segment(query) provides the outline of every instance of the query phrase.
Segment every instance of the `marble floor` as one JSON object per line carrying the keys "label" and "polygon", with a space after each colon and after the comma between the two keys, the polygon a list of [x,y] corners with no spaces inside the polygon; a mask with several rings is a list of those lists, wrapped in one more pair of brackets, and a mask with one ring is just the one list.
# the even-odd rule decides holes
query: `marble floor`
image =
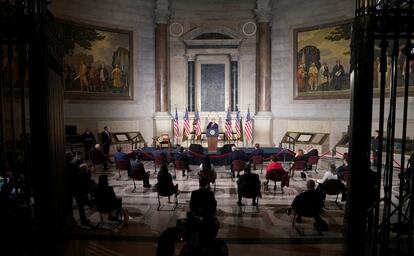
{"label": "marble floor", "polygon": [[[282,194],[279,187],[275,194],[272,183],[269,184],[269,191],[262,192],[262,197],[259,202],[260,213],[255,213],[250,200],[243,199],[246,213],[240,215],[240,210],[236,203],[237,199],[237,187],[236,182],[231,180],[228,172],[229,166],[215,167],[218,176],[215,196],[218,204],[216,216],[220,222],[218,237],[224,240],[228,246],[230,255],[326,255],[342,255],[342,233],[345,203],[338,199],[338,204],[334,203],[336,197],[327,196],[326,205],[322,217],[329,223],[329,230],[320,235],[313,227],[313,219],[303,217],[303,223],[299,224],[299,229],[303,231],[305,235],[300,235],[292,226],[293,215],[287,215],[284,210],[290,205],[296,195],[306,189],[305,180],[301,178],[298,171],[290,181],[290,186]],[[175,182],[179,185],[178,207],[172,212],[173,203],[169,204],[167,198],[161,198],[163,206],[161,211],[157,211],[157,194],[153,188],[145,192],[140,181],[137,190],[133,192],[133,181],[127,178],[126,172],[121,173],[122,177],[118,180],[118,174],[113,165],[110,170],[105,172],[110,177],[110,185],[114,187],[117,196],[122,197],[123,207],[129,211],[130,218],[128,225],[122,224],[118,226],[113,222],[100,223],[100,216],[93,208],[87,209],[87,215],[91,222],[91,226],[85,226],[79,225],[75,227],[68,243],[67,255],[155,255],[158,237],[166,228],[175,226],[177,219],[185,218],[188,210],[191,191],[198,189],[198,180],[196,174],[197,166],[190,166],[194,170],[188,180],[179,173]],[[309,178],[321,178],[333,159],[321,159],[318,168],[318,173],[313,171],[309,172]],[[145,168],[151,172],[150,182],[153,186],[157,182],[152,162],[145,162]],[[99,169],[92,173],[95,180],[103,173]],[[74,216],[78,221],[78,211],[74,203]],[[264,175],[257,171],[263,182],[265,180]],[[176,243],[176,251],[180,249],[180,243]],[[341,159],[334,159],[339,166]]]}

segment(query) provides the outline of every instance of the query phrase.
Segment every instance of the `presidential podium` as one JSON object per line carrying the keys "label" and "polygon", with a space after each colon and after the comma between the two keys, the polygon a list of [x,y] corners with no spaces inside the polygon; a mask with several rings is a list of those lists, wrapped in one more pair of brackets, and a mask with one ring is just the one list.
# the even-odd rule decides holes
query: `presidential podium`
{"label": "presidential podium", "polygon": [[217,151],[218,137],[219,135],[218,128],[214,127],[212,128],[208,128],[206,129],[206,133],[208,148],[208,152],[211,153],[216,153]]}

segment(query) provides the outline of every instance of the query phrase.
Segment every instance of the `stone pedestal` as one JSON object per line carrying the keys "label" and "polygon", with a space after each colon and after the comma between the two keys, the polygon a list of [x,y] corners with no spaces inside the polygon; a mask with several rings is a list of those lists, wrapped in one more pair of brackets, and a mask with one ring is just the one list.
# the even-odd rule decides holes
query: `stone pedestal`
{"label": "stone pedestal", "polygon": [[271,112],[259,112],[254,116],[253,137],[254,143],[258,143],[262,146],[264,147],[269,146],[274,146],[273,139],[273,116]]}
{"label": "stone pedestal", "polygon": [[160,135],[164,134],[168,134],[170,138],[172,144],[174,144],[175,143],[173,135],[173,125],[172,116],[167,112],[155,112],[153,119],[154,121],[154,137],[160,136]]}

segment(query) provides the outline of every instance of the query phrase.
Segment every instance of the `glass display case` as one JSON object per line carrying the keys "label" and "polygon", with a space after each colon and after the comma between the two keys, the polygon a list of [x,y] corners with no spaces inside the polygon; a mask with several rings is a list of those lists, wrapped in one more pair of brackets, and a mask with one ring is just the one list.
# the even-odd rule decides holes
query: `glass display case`
{"label": "glass display case", "polygon": [[308,151],[312,149],[317,149],[320,155],[321,154],[329,149],[329,134],[325,133],[305,132],[301,132],[287,131],[282,139],[281,143],[281,147],[286,148],[295,152],[300,148]]}

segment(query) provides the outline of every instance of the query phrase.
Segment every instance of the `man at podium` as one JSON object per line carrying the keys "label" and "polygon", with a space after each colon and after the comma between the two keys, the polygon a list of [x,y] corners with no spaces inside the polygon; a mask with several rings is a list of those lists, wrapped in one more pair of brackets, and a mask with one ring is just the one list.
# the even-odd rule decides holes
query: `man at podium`
{"label": "man at podium", "polygon": [[207,124],[207,129],[218,129],[218,125],[215,121],[215,118],[213,118],[211,122],[209,122],[208,126]]}
{"label": "man at podium", "polygon": [[216,152],[217,148],[219,127],[214,118],[208,124],[206,129],[206,133],[208,145],[208,152]]}

